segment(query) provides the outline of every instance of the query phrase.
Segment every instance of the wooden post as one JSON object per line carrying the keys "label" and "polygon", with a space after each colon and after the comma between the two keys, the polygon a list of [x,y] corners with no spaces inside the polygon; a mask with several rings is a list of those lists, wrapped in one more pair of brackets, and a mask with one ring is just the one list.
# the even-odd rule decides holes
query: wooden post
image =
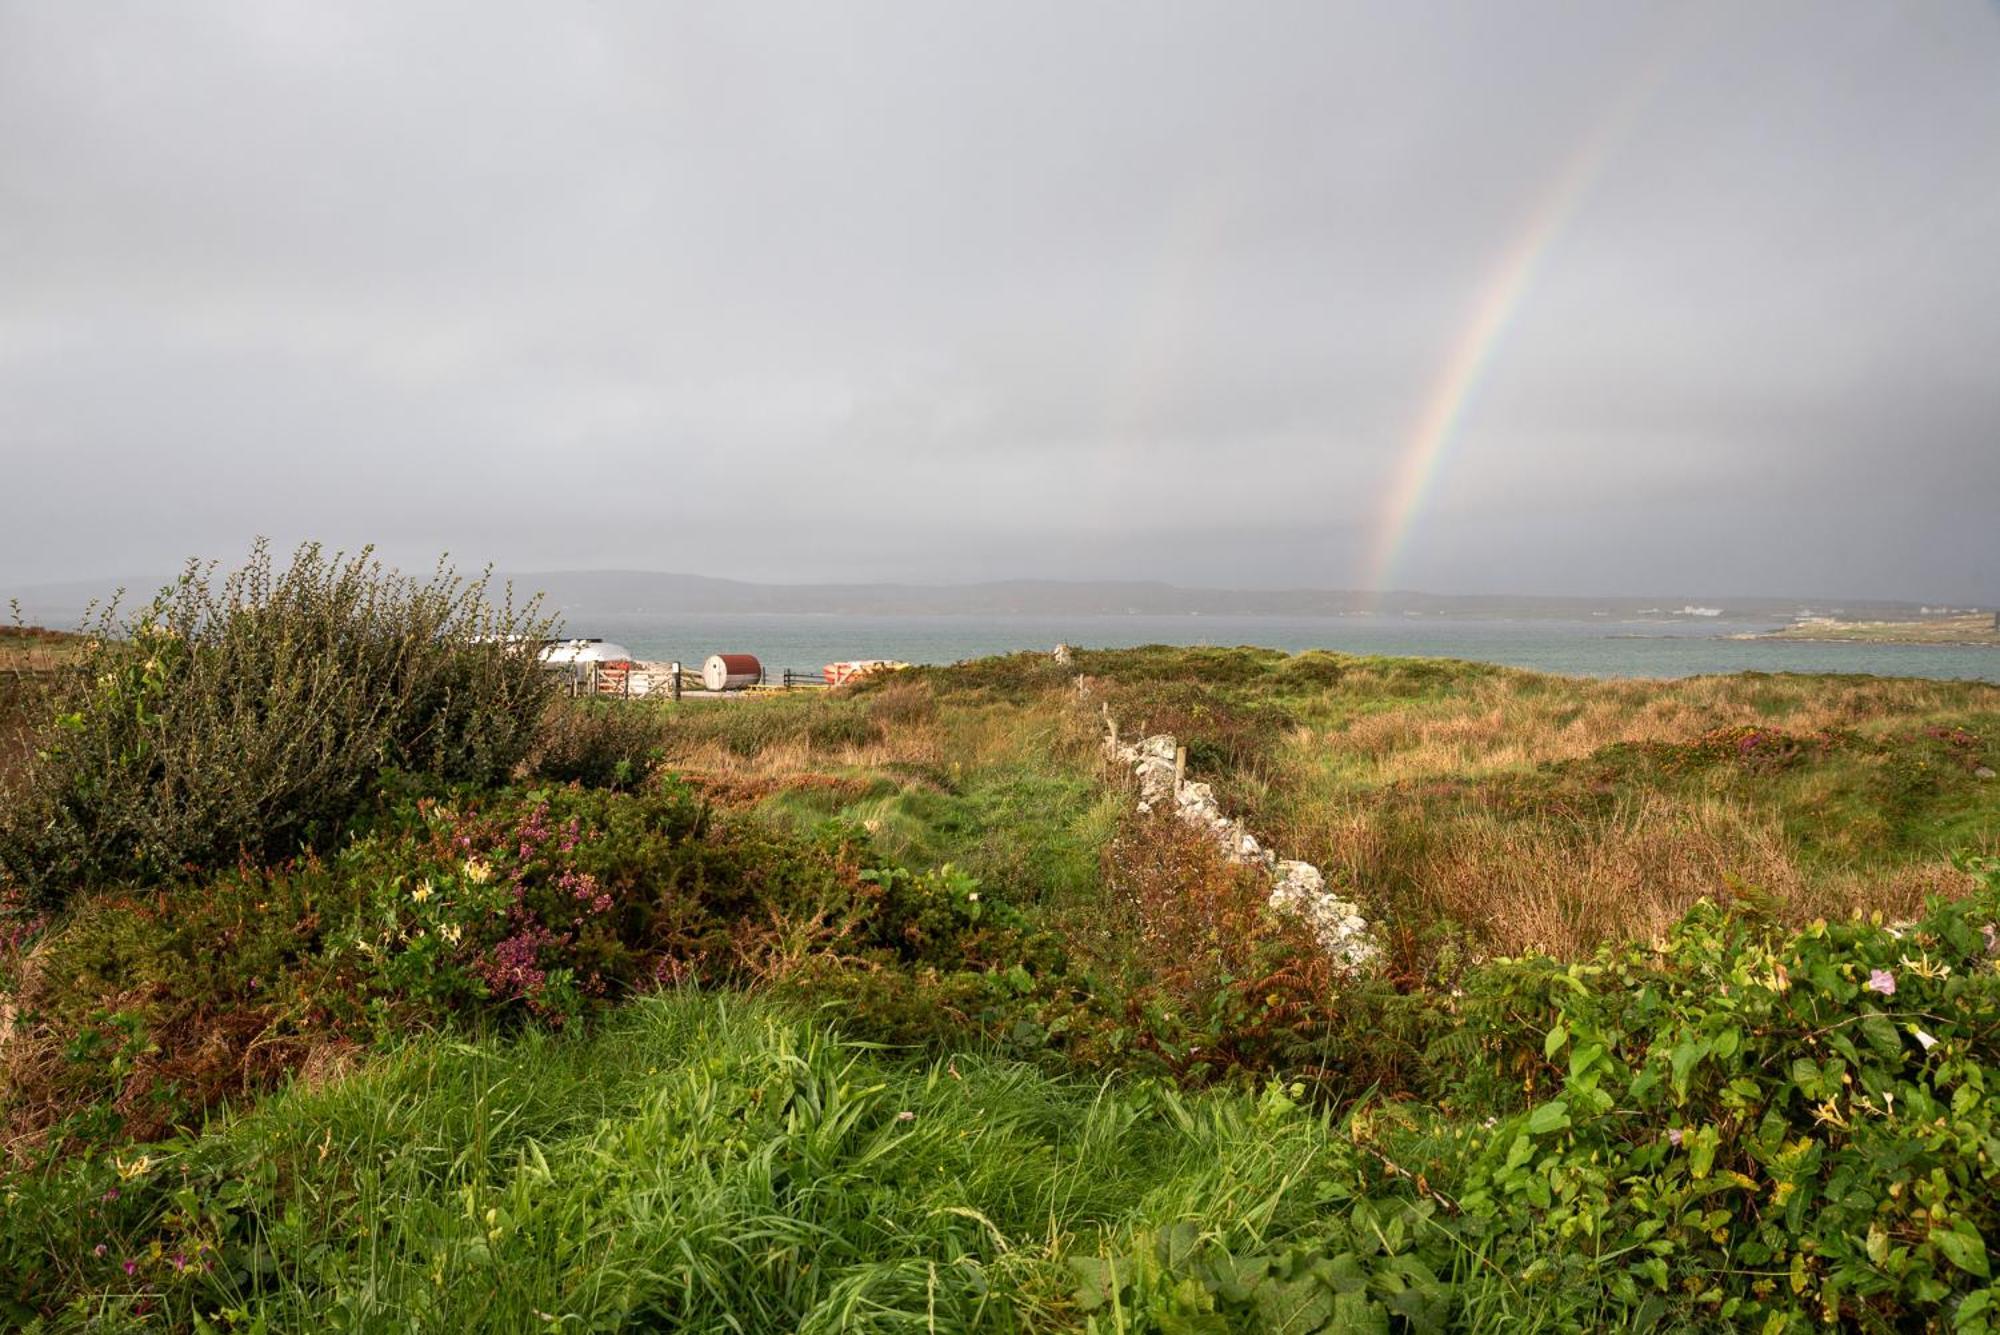
{"label": "wooden post", "polygon": [[674,701],[680,701],[682,694],[682,664],[677,660],[671,663],[670,696]]}
{"label": "wooden post", "polygon": [[1184,780],[1188,753],[1186,745],[1178,745],[1176,749],[1174,775],[1174,791],[1178,794]]}

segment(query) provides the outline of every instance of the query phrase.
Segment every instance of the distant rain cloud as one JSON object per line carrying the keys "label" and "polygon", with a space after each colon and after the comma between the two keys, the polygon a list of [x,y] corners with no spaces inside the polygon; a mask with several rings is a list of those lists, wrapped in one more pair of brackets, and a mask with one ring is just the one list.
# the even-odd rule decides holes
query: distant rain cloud
{"label": "distant rain cloud", "polygon": [[1728,592],[1983,601],[2000,598],[2000,8],[1986,3],[1177,5],[234,3],[56,5],[0,0],[0,586],[168,570],[185,555],[239,556],[257,533],[519,569],[634,568],[796,581],[1153,578],[1208,585],[1420,588],[1461,592]]}

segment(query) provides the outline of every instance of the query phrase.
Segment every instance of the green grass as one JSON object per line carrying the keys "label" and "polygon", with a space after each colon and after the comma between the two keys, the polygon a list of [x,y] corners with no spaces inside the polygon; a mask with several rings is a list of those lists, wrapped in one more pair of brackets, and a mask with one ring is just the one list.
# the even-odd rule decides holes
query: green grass
{"label": "green grass", "polygon": [[1098,882],[1100,851],[1114,829],[1125,800],[1081,774],[1046,772],[1025,766],[995,766],[955,777],[890,770],[863,796],[850,799],[827,789],[803,789],[779,794],[763,802],[760,809],[784,823],[802,827],[829,820],[858,826],[870,833],[874,847],[902,866],[918,869],[953,863],[1015,901],[1055,906],[1089,901]]}
{"label": "green grass", "polygon": [[291,1089],[199,1137],[154,1148],[142,1174],[82,1162],[38,1184],[16,1183],[4,1226],[20,1287],[76,1296],[53,1328],[119,1329],[207,1319],[222,1328],[483,1331],[648,1328],[761,1331],[1058,1329],[1081,1325],[1078,1259],[1125,1254],[1140,1235],[1187,1226],[1237,1253],[1263,1253],[1296,1238],[1323,1239],[1326,1204],[1353,1197],[1375,1173],[1325,1119],[1281,1099],[1058,1081],[1024,1066],[963,1053],[915,1063],[835,1040],[822,1028],[750,1001],[681,994],[631,1004],[596,1035],[414,1043],[325,1090]]}

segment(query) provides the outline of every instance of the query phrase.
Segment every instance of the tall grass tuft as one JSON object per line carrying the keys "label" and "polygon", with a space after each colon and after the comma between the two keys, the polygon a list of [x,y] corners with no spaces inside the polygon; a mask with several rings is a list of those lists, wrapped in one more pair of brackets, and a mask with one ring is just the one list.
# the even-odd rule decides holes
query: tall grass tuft
{"label": "tall grass tuft", "polygon": [[75,667],[38,679],[33,757],[11,777],[0,810],[0,869],[35,906],[54,907],[80,887],[163,878],[249,859],[278,858],[327,843],[368,799],[384,770],[410,771],[453,782],[502,781],[530,750],[550,688],[530,647],[552,629],[536,603],[490,602],[488,578],[463,579],[442,563],[424,580],[388,572],[367,548],[352,557],[302,545],[281,570],[261,540],[244,566],[218,581],[214,565],[193,563],[129,623],[105,609]]}
{"label": "tall grass tuft", "polygon": [[1360,1166],[1324,1116],[1277,1100],[1052,1079],[1027,1067],[963,1052],[913,1064],[836,1038],[765,1004],[681,993],[637,1002],[593,1036],[524,1035],[513,1042],[417,1040],[362,1075],[313,1091],[300,1087],[200,1136],[19,1181],[16,1209],[0,1216],[0,1313],[23,1293],[69,1326],[151,1320],[170,1330],[214,1317],[239,1329],[862,1331],[1080,1329],[1091,1300],[1078,1275],[1110,1273],[1139,1238],[1175,1228],[1250,1256],[1323,1240],[1329,1199],[1361,1186]]}

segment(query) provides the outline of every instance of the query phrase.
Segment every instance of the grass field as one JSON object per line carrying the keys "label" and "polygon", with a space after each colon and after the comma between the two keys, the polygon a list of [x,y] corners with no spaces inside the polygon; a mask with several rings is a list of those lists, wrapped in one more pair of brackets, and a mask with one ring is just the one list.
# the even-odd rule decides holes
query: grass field
{"label": "grass field", "polygon": [[[1785,675],[1600,683],[1452,662],[1155,648],[1006,658],[725,705],[551,702],[538,742],[501,784],[387,774],[345,828],[296,857],[227,862],[14,909],[0,925],[1,1313],[50,1330],[537,1329],[1320,1331],[1988,1327],[1991,1241],[2000,1246],[2000,968],[2000,789],[2000,688],[1980,684]],[[1388,946],[1378,972],[1343,976],[1299,924],[1267,909],[1268,884],[1168,816],[1143,817],[1101,746],[1108,716],[1126,737],[1166,730],[1187,745],[1189,768],[1275,847],[1320,863]],[[141,728],[174,698],[148,663]],[[123,782],[148,751],[128,741],[102,753]]]}
{"label": "grass field", "polygon": [[[2000,789],[1977,775],[2000,761],[2000,689],[1988,684],[1754,674],[1660,682],[1568,679],[1481,665],[1260,651],[1155,648],[1078,657],[1127,736],[1171,730],[1190,745],[1190,767],[1275,845],[1324,867],[1345,891],[1396,925],[1419,955],[1432,943],[1463,938],[1478,951],[1579,953],[1611,938],[1651,938],[1693,903],[1740,878],[1776,896],[1794,922],[1862,908],[1906,916],[1930,893],[1963,887],[1953,855],[2000,850]],[[666,757],[729,797],[797,821],[838,818],[869,824],[887,850],[921,864],[951,860],[1040,893],[1076,893],[1111,834],[1116,804],[1104,802],[1095,713],[1077,706],[1069,676],[1026,657],[949,671],[925,670],[842,699],[772,699],[721,712],[683,706],[665,721]]]}
{"label": "grass field", "polygon": [[272,1329],[413,1327],[467,1332],[640,1327],[715,1330],[1060,1329],[1082,1324],[1082,1276],[1163,1230],[1185,1230],[1248,1257],[1326,1241],[1325,1205],[1357,1194],[1381,1174],[1329,1120],[1283,1100],[1056,1081],[1028,1067],[958,1052],[912,1062],[857,1048],[765,1005],[686,996],[637,1002],[588,1039],[529,1037],[510,1043],[416,1043],[384,1056],[365,1074],[318,1090],[295,1089],[210,1134],[150,1155],[143,1172],[77,1173],[48,1188],[74,1208],[42,1208],[51,1285],[150,1292],[159,1302],[143,1315],[134,1300],[106,1300],[92,1315],[108,1327],[255,1311]]}

